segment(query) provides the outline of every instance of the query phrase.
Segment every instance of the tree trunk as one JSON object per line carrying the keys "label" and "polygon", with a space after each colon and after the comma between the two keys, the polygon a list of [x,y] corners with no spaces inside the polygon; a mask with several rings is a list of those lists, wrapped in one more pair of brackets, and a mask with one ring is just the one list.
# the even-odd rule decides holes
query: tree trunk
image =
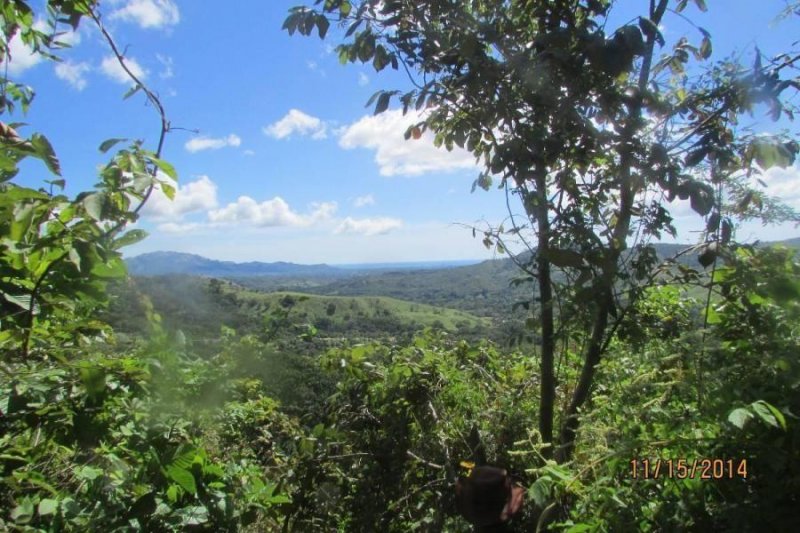
{"label": "tree trunk", "polygon": [[[632,177],[634,160],[630,143],[640,130],[642,110],[642,95],[647,89],[656,39],[650,35],[647,40],[647,49],[643,59],[638,81],[639,95],[637,100],[630,104],[629,113],[624,132],[625,141],[621,143],[620,184],[620,204],[617,213],[617,220],[608,250],[608,262],[604,268],[599,305],[595,317],[590,340],[588,344],[580,377],[564,419],[559,437],[556,458],[559,463],[567,462],[571,457],[574,450],[574,443],[579,425],[578,411],[589,398],[594,377],[603,352],[609,315],[615,305],[613,300],[614,282],[617,278],[619,258],[626,247],[633,206],[637,191],[634,187]],[[650,19],[658,26],[666,10],[668,0],[650,0]]]}
{"label": "tree trunk", "polygon": [[538,239],[536,256],[539,293],[541,302],[541,356],[540,371],[541,375],[539,421],[539,430],[544,443],[548,444],[543,453],[548,458],[552,456],[554,404],[555,397],[554,354],[555,349],[554,330],[553,297],[550,260],[548,259],[550,227],[547,191],[547,169],[537,165],[534,178],[536,185],[535,198],[536,204],[536,218]]}

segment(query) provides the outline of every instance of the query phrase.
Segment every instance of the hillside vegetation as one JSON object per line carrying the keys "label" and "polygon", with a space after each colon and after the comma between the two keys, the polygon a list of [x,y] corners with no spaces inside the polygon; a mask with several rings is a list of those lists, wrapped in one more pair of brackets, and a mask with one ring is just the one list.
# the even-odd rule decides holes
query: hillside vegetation
{"label": "hillside vegetation", "polygon": [[[634,3],[609,0],[439,1],[327,0],[289,10],[283,27],[289,34],[336,36],[339,61],[369,63],[377,72],[391,67],[419,80],[404,90],[379,90],[369,102],[380,115],[394,103],[424,111],[405,136],[418,141],[429,131],[438,147],[467,149],[484,168],[474,185],[488,190],[496,179],[520,205],[525,223],[488,228],[479,236],[487,247],[504,253],[508,239],[525,234],[532,246],[516,262],[496,261],[438,271],[384,272],[332,279],[279,263],[290,277],[249,278],[249,288],[234,281],[180,274],[139,278],[128,273],[121,251],[147,237],[135,224],[154,191],[176,196],[177,170],[161,156],[171,125],[159,96],[145,84],[107,31],[96,0],[51,0],[34,5],[16,0],[0,8],[3,59],[22,43],[35,61],[47,61],[62,46],[55,29],[87,23],[134,86],[125,96],[144,98],[160,126],[154,152],[141,140],[108,139],[98,146],[107,159],[93,188],[68,197],[59,159],[49,140],[17,119],[33,102],[33,90],[0,72],[0,494],[0,530],[16,532],[448,532],[796,532],[800,519],[800,256],[795,248],[737,243],[736,229],[742,221],[800,222],[800,214],[766,194],[756,179],[770,169],[794,166],[800,149],[795,133],[752,134],[738,122],[767,109],[773,121],[792,118],[800,81],[790,77],[800,57],[796,42],[772,60],[756,49],[752,67],[727,59],[711,64],[711,34],[691,21],[709,8],[704,0],[658,0]],[[685,200],[705,228],[696,245],[677,261],[668,261],[654,240],[676,232],[670,210],[674,199]],[[674,37],[674,23],[688,21],[697,41]],[[28,186],[28,169],[50,173],[39,189]],[[627,21],[616,22],[615,6],[639,10]],[[497,465],[495,483],[482,483],[486,465]],[[800,16],[800,3],[791,2],[784,16]],[[241,273],[233,262],[210,266]],[[189,266],[209,264],[194,255]],[[510,336],[529,340],[508,346]]]}

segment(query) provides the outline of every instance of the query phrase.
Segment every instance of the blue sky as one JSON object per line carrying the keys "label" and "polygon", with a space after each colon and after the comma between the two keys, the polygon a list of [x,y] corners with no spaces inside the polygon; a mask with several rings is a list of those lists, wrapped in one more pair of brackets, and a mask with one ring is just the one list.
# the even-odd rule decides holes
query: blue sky
{"label": "blue sky", "polygon": [[[176,130],[169,134],[163,156],[179,170],[179,190],[174,203],[156,195],[138,225],[151,233],[149,238],[126,251],[127,256],[159,249],[192,252],[216,259],[340,263],[470,259],[493,257],[464,225],[498,224],[508,215],[501,190],[469,192],[479,170],[470,154],[434,149],[429,138],[405,142],[402,135],[410,119],[393,110],[374,118],[364,104],[378,88],[407,88],[405,76],[387,69],[377,75],[370,65],[340,65],[333,48],[337,42],[334,31],[326,41],[289,35],[280,29],[287,12],[299,0],[237,1],[110,0],[102,3],[103,20],[126,55],[128,62],[162,98],[172,125],[199,132]],[[90,187],[105,157],[96,150],[102,140],[112,137],[141,138],[152,148],[158,136],[158,117],[139,95],[124,102],[121,97],[128,87],[96,30],[85,20],[77,34],[67,36],[74,46],[62,52],[62,64],[34,60],[19,43],[13,43],[9,75],[34,87],[38,94],[26,121],[50,138],[62,162],[69,195]],[[786,3],[782,0],[708,0],[709,13],[700,13],[692,4],[684,13],[713,34],[714,60],[736,52],[749,61],[756,43],[767,56],[787,49],[800,35],[797,18],[771,24]],[[772,170],[765,178],[769,191],[800,209],[800,169]],[[695,242],[703,222],[683,204],[672,205],[681,242]],[[793,226],[763,228],[755,223],[739,228],[739,239],[783,239],[800,235]],[[669,44],[684,35],[699,42],[699,33],[673,14],[665,19],[663,30]],[[630,21],[642,0],[622,0],[614,9],[613,23]],[[25,164],[22,183],[39,186],[48,177],[40,163]],[[750,125],[757,131],[774,131],[776,126],[756,115]]]}

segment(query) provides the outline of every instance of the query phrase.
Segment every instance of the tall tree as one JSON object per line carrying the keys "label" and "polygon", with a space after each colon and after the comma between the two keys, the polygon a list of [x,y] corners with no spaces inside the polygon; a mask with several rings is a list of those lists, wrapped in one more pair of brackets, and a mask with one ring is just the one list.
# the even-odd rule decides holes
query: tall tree
{"label": "tall tree", "polygon": [[[668,15],[687,19],[689,0],[652,0],[639,3],[645,10],[617,28],[611,27],[613,0],[419,0],[317,0],[314,7],[293,7],[283,27],[290,32],[325,37],[332,22],[340,24],[344,32],[338,50],[341,62],[370,62],[378,72],[387,67],[406,70],[414,87],[408,91],[378,91],[370,101],[381,114],[396,99],[406,113],[415,109],[421,120],[407,129],[406,139],[419,139],[426,129],[435,133],[435,143],[450,150],[457,146],[471,151],[486,168],[475,183],[487,189],[496,179],[522,202],[527,223],[484,232],[489,246],[515,235],[524,240],[528,230],[535,235],[529,259],[519,263],[535,282],[541,382],[539,429],[547,453],[562,462],[570,459],[579,425],[578,413],[590,397],[595,371],[627,309],[661,271],[650,239],[675,232],[666,201],[689,199],[692,209],[707,220],[707,232],[698,248],[703,267],[711,264],[730,241],[737,217],[798,218],[792,210],[763,210],[777,204],[751,185],[750,175],[774,165],[792,165],[799,145],[788,136],[754,137],[737,126],[740,114],[767,107],[774,121],[793,114],[783,101],[784,91],[798,89],[796,81],[781,79],[792,61],[764,61],[759,52],[752,68],[728,62],[702,66],[712,53],[711,35],[695,25],[695,34],[668,45],[659,27]],[[562,386],[568,400],[560,418],[556,419],[557,380],[555,364],[558,350],[581,353],[576,381]],[[704,0],[694,0],[692,9],[707,10]]]}

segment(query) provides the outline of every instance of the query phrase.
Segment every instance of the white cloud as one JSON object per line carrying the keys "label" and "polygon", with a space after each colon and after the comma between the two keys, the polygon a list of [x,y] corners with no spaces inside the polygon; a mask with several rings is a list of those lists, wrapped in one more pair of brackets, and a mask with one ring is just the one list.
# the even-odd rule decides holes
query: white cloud
{"label": "white cloud", "polygon": [[237,147],[241,145],[241,140],[236,134],[231,134],[226,137],[221,138],[199,137],[191,139],[185,143],[185,149],[190,152],[193,153],[204,150],[214,150],[226,147]]}
{"label": "white cloud", "polygon": [[283,118],[263,129],[264,133],[269,136],[278,139],[286,138],[295,133],[302,136],[310,136],[314,139],[323,139],[327,137],[327,125],[320,119],[306,114],[296,109],[291,109]]}
{"label": "white cloud", "polygon": [[390,231],[401,228],[403,224],[402,220],[384,217],[361,219],[355,219],[347,216],[335,229],[336,234],[347,233],[355,233],[367,236],[371,236],[389,233]]}
{"label": "white cloud", "polygon": [[370,81],[368,76],[362,72],[358,74],[358,84],[361,86],[365,86],[370,83],[368,82]]}
{"label": "white cloud", "polygon": [[[102,72],[113,81],[123,84],[134,85],[133,81],[120,64],[115,56],[108,56],[103,59],[100,67]],[[134,58],[123,58],[127,67],[138,79],[142,80],[146,77],[147,73],[138,63]]]}
{"label": "white cloud", "polygon": [[357,208],[375,204],[375,200],[372,194],[368,194],[363,196],[358,197],[354,200],[353,205]]}
{"label": "white cloud", "polygon": [[159,74],[160,79],[171,79],[174,75],[173,68],[173,59],[169,56],[165,56],[161,54],[156,54],[156,58],[163,68],[163,70]]}
{"label": "white cloud", "polygon": [[236,202],[229,204],[223,208],[209,212],[209,219],[214,223],[242,223],[258,227],[306,227],[330,219],[338,208],[335,202],[325,202],[311,205],[311,211],[307,214],[300,214],[292,210],[286,201],[279,197],[259,203],[249,196],[240,196]]}
{"label": "white cloud", "polygon": [[375,160],[382,176],[407,175],[419,175],[432,172],[440,172],[476,168],[475,158],[468,151],[455,147],[452,152],[433,146],[433,135],[427,131],[420,139],[406,141],[403,136],[409,125],[421,121],[420,114],[410,113],[404,116],[400,110],[391,110],[376,116],[366,116],[343,129],[338,143],[344,149],[367,148],[375,151]]}
{"label": "white cloud", "polygon": [[17,33],[8,43],[8,50],[9,62],[4,61],[2,64],[4,71],[7,65],[9,75],[16,76],[27,70],[42,61],[41,55],[35,53],[25,44],[22,41]]}
{"label": "white cloud", "polygon": [[90,65],[86,62],[74,63],[70,61],[64,61],[55,65],[55,73],[58,78],[64,80],[77,90],[81,91],[86,87],[88,82],[85,78],[85,74],[89,72],[91,69]]}
{"label": "white cloud", "polygon": [[184,234],[189,233],[195,230],[203,228],[204,225],[200,223],[182,223],[168,222],[157,225],[157,229],[161,232],[171,234]]}
{"label": "white cloud", "polygon": [[800,209],[800,168],[794,166],[786,168],[773,167],[763,173],[761,179],[766,183],[767,187],[763,189],[766,194],[779,199],[794,209]]}
{"label": "white cloud", "polygon": [[247,149],[243,151],[243,154],[247,156],[254,156],[256,152],[250,149]]}
{"label": "white cloud", "polygon": [[[21,39],[19,31],[8,41],[8,55],[10,60],[0,62],[0,67],[4,72],[7,66],[9,75],[16,76],[33,67],[44,59],[40,54],[36,53],[27,45]],[[58,33],[60,34],[56,40],[69,46],[75,46],[80,43],[80,34],[71,30],[61,31],[59,28]],[[44,20],[38,20],[32,25],[35,30],[48,34],[52,33],[51,29]]]}
{"label": "white cloud", "polygon": [[189,213],[213,209],[217,207],[217,185],[207,176],[200,176],[198,180],[178,186],[176,192],[174,200],[167,198],[161,190],[156,188],[143,209],[143,215],[158,221],[174,222],[180,221],[182,217]]}
{"label": "white cloud", "polygon": [[109,15],[112,20],[117,19],[135,23],[142,28],[160,28],[176,25],[180,20],[180,15],[177,5],[171,0],[128,0],[123,7],[117,9]]}

